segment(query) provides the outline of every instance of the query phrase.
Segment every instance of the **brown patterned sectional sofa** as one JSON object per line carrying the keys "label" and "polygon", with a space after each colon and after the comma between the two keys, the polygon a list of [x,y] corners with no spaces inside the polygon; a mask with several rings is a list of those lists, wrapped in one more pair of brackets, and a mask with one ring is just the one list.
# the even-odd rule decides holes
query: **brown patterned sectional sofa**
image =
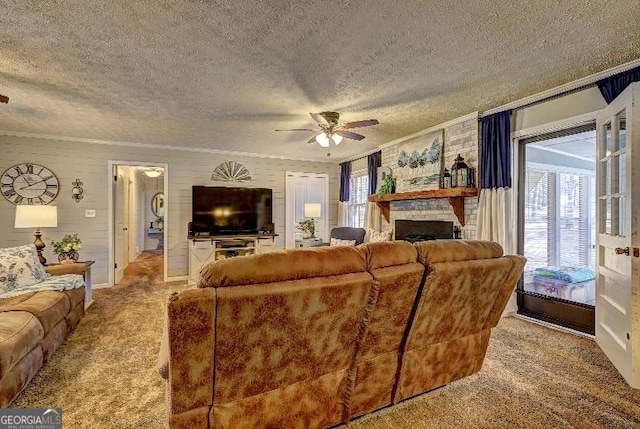
{"label": "brown patterned sectional sofa", "polygon": [[481,241],[437,240],[412,244],[403,241],[371,243],[355,247],[327,247],[292,250],[218,261],[203,268],[198,288],[174,294],[169,299],[158,370],[165,379],[169,428],[321,428],[346,423],[351,419],[480,371],[492,328],[496,326],[525,264],[521,256],[503,256],[500,245]]}
{"label": "brown patterned sectional sofa", "polygon": [[[14,297],[0,300],[0,407],[7,407],[15,397],[49,359],[64,340],[80,321],[84,314],[85,287],[63,291],[43,291],[22,294]],[[46,271],[53,275],[72,274],[81,274],[77,266],[71,264],[45,267]]]}

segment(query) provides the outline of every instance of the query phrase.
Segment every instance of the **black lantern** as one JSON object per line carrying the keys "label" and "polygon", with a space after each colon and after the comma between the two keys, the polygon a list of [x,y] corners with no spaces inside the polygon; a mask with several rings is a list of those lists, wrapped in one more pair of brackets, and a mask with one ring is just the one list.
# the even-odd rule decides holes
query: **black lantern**
{"label": "black lantern", "polygon": [[444,189],[452,187],[451,186],[451,175],[448,169],[446,168],[441,172],[440,179],[440,188]]}
{"label": "black lantern", "polygon": [[475,187],[475,172],[474,168],[468,166],[464,161],[464,160],[459,153],[451,169],[451,187]]}

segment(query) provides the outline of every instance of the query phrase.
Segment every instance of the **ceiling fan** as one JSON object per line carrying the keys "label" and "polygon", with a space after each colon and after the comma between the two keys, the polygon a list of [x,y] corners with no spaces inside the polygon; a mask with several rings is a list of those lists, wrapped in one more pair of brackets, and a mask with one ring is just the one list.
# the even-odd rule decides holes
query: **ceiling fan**
{"label": "ceiling fan", "polygon": [[351,129],[365,127],[379,124],[379,121],[375,119],[364,120],[338,124],[339,116],[338,112],[329,112],[311,113],[309,114],[317,123],[321,129],[320,132],[316,130],[306,128],[288,129],[277,129],[274,131],[310,131],[315,132],[314,136],[309,139],[307,143],[317,142],[321,147],[329,148],[331,140],[336,145],[340,144],[344,138],[360,141],[366,136],[347,130]]}

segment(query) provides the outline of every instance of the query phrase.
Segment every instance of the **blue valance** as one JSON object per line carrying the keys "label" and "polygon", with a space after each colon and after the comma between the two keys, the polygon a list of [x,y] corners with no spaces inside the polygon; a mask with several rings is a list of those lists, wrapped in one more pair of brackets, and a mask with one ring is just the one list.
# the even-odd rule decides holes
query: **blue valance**
{"label": "blue valance", "polygon": [[639,66],[632,69],[601,80],[597,82],[598,88],[608,104],[612,102],[618,95],[624,91],[629,84],[640,81],[640,66]]}

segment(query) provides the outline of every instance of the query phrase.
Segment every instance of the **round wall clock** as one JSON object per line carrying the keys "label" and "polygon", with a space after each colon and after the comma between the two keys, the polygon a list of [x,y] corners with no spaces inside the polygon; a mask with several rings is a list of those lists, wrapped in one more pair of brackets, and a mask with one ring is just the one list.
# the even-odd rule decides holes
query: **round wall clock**
{"label": "round wall clock", "polygon": [[59,191],[59,183],[57,177],[48,169],[40,165],[28,163],[23,163],[12,166],[5,171],[0,178],[0,189],[4,197],[13,204],[44,205],[48,204],[55,199]]}

